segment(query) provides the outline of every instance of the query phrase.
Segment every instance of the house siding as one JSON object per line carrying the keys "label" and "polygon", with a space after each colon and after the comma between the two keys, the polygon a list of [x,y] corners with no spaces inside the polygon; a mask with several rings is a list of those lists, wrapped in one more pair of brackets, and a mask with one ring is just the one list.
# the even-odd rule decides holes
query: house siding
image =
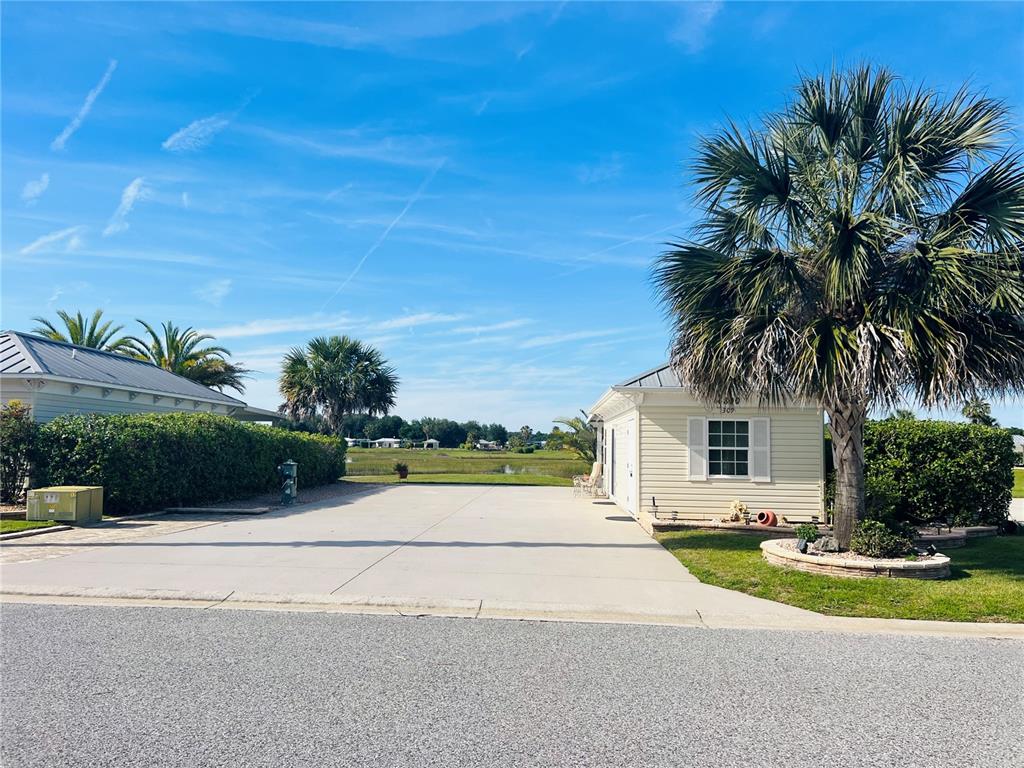
{"label": "house siding", "polygon": [[[731,502],[736,499],[745,502],[753,513],[768,508],[791,521],[805,521],[823,514],[823,426],[821,412],[811,408],[790,408],[767,413],[753,408],[740,408],[728,416],[694,407],[661,405],[642,405],[639,410],[640,460],[640,509],[651,513],[654,499],[660,512],[677,512],[681,517],[702,520],[717,519],[728,514]],[[743,478],[712,478],[689,481],[687,419],[695,416],[711,418],[739,419],[768,416],[770,420],[770,448],[771,482],[756,482]]]}
{"label": "house siding", "polygon": [[154,396],[149,394],[138,394],[135,399],[131,399],[128,391],[111,389],[105,398],[101,388],[81,385],[77,392],[73,392],[73,385],[62,382],[49,382],[41,389],[31,388],[23,383],[4,381],[0,391],[0,401],[6,403],[12,400],[19,400],[32,407],[32,414],[36,422],[47,422],[61,415],[94,413],[106,414],[160,413],[183,412],[202,412],[229,415],[233,409],[203,401],[196,407],[194,400],[181,398],[181,402],[175,406],[175,396],[162,397],[154,403]]}

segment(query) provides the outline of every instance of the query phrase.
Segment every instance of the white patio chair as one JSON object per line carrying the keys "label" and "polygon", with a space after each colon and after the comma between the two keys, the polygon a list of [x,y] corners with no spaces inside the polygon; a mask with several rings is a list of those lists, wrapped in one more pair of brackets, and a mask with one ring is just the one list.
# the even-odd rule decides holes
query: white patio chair
{"label": "white patio chair", "polygon": [[574,496],[579,496],[583,494],[595,496],[600,486],[602,476],[603,466],[600,462],[594,462],[591,472],[586,475],[578,475],[573,477],[574,492]]}

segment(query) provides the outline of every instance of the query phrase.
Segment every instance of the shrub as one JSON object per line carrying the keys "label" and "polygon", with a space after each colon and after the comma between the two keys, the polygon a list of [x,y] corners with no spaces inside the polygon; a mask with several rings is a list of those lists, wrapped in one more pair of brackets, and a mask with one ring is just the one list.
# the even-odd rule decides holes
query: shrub
{"label": "shrub", "polygon": [[398,462],[394,464],[393,469],[394,472],[399,473],[408,472],[408,465],[402,462]]}
{"label": "shrub", "polygon": [[21,497],[30,463],[35,460],[39,428],[32,418],[30,408],[17,400],[12,400],[0,408],[0,469],[0,500],[4,503],[17,503]]}
{"label": "shrub", "polygon": [[345,471],[345,442],[340,439],[245,423],[221,415],[177,413],[159,414],[62,416],[40,428],[38,467],[45,484],[103,485],[105,492],[105,510],[115,515],[171,506],[216,502],[277,490],[281,482],[275,468],[289,458],[298,462],[299,488],[333,482]]}
{"label": "shrub", "polygon": [[866,490],[869,517],[887,522],[904,521],[919,523],[941,520],[952,525],[999,524],[1006,519],[1011,496],[1013,456],[1012,437],[1004,430],[978,425],[936,421],[888,420],[868,423],[865,430]]}
{"label": "shrub", "polygon": [[884,558],[900,557],[913,551],[913,540],[907,536],[893,531],[881,522],[874,520],[862,520],[856,526],[851,539],[850,549],[855,553],[869,557]]}
{"label": "shrub", "polygon": [[820,534],[818,529],[815,525],[809,524],[801,524],[796,527],[794,531],[795,535],[798,539],[802,539],[810,543],[814,542],[818,539]]}

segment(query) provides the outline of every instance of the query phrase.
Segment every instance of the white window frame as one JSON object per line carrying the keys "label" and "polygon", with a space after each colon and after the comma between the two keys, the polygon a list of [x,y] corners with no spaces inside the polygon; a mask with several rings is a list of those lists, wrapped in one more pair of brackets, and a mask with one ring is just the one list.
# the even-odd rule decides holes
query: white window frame
{"label": "white window frame", "polygon": [[[707,417],[705,421],[705,428],[707,475],[708,479],[751,479],[750,469],[752,453],[751,438],[751,419],[717,417],[713,418]],[[747,437],[748,445],[744,447],[712,447],[710,427],[711,422],[728,422],[737,423],[744,422],[747,426]],[[710,454],[714,450],[744,450],[746,454],[747,474],[711,474],[711,467],[712,459]]]}

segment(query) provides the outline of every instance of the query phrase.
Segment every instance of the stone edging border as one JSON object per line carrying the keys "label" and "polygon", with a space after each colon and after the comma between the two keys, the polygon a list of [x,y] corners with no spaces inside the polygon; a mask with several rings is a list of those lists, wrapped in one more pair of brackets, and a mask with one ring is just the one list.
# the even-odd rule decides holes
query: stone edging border
{"label": "stone edging border", "polygon": [[782,547],[778,540],[767,540],[760,545],[764,559],[771,564],[817,574],[854,578],[886,577],[892,578],[939,579],[950,576],[950,558],[940,553],[926,560],[913,561],[892,559],[880,560],[863,560],[846,558],[841,555],[809,555]]}

